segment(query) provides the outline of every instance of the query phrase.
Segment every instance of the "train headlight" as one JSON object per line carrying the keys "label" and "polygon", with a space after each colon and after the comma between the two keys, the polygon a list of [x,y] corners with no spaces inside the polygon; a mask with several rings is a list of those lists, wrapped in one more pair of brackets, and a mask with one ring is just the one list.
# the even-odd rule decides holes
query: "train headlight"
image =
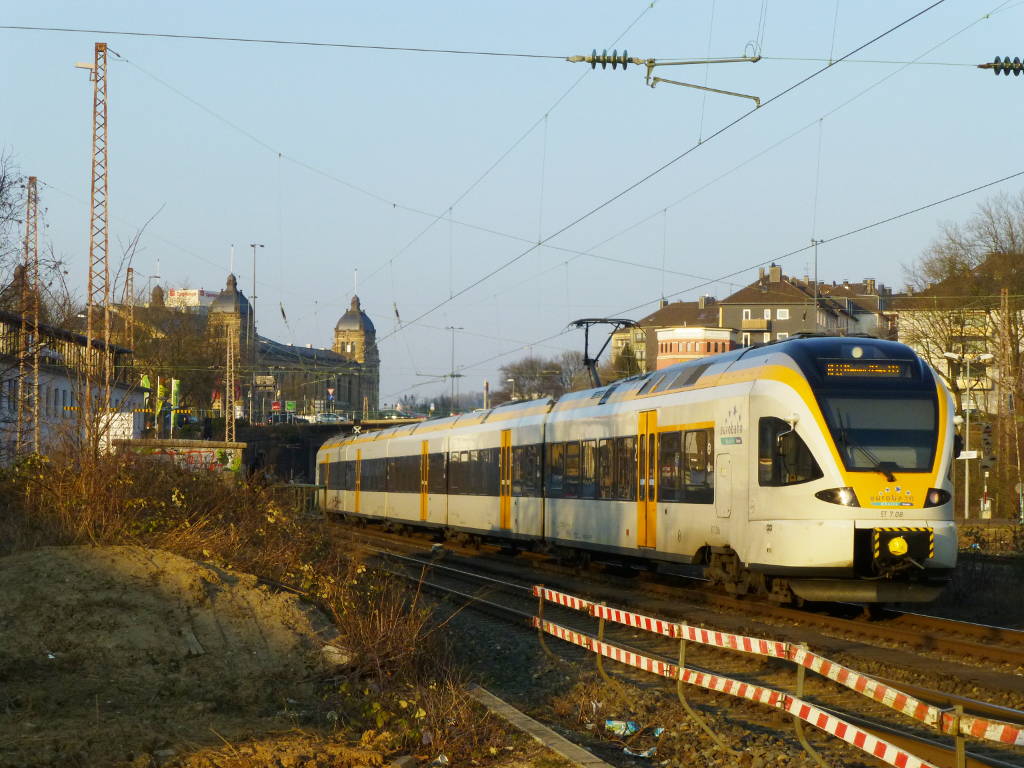
{"label": "train headlight", "polygon": [[849,487],[841,487],[833,489],[823,490],[816,493],[815,497],[827,502],[850,507],[859,507],[860,505],[856,495],[853,489]]}
{"label": "train headlight", "polygon": [[946,503],[950,500],[951,496],[949,492],[941,489],[932,488],[927,491],[924,507],[933,507],[940,506]]}
{"label": "train headlight", "polygon": [[901,536],[897,536],[888,540],[887,547],[890,554],[896,557],[900,557],[906,554],[909,550],[909,546],[905,538]]}

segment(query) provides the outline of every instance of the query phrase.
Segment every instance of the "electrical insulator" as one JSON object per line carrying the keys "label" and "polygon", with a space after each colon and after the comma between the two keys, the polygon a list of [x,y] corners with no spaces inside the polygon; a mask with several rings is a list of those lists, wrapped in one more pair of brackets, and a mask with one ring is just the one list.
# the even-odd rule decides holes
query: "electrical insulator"
{"label": "electrical insulator", "polygon": [[997,76],[1001,73],[1008,76],[1012,72],[1015,76],[1019,76],[1024,66],[1019,57],[1014,57],[1011,63],[1009,57],[1002,59],[997,56],[994,60],[992,67],[993,71]]}
{"label": "electrical insulator", "polygon": [[601,64],[603,70],[608,64],[612,65],[613,71],[620,64],[625,71],[629,62],[628,51],[624,50],[621,56],[619,56],[617,50],[613,50],[611,56],[609,56],[607,50],[603,50],[601,55],[598,55],[596,49],[593,49],[590,62],[593,70],[597,64]]}

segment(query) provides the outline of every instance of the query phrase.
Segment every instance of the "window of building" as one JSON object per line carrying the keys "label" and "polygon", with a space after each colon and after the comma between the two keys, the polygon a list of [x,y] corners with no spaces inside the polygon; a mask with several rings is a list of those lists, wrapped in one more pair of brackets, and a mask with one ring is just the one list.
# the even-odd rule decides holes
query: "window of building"
{"label": "window of building", "polygon": [[751,319],[751,311],[748,307],[747,309],[743,309],[742,313],[742,317],[745,321]]}
{"label": "window of building", "polygon": [[771,308],[767,308],[763,310],[763,318],[767,320],[771,319]]}
{"label": "window of building", "polygon": [[787,308],[783,309],[779,308],[776,313],[776,319],[781,320],[789,320],[789,309]]}
{"label": "window of building", "polygon": [[751,346],[751,337],[750,333],[742,333],[742,346],[747,347]]}
{"label": "window of building", "polygon": [[771,336],[770,332],[767,332],[763,333],[763,342],[766,343],[770,342],[771,338]]}
{"label": "window of building", "polygon": [[781,332],[777,333],[777,339],[779,340],[783,340],[788,339],[789,335],[787,332]]}

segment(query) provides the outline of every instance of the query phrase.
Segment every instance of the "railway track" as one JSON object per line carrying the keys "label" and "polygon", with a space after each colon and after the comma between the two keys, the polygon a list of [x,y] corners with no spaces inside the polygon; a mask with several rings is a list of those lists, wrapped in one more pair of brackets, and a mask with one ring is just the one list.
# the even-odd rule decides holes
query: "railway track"
{"label": "railway track", "polygon": [[[503,558],[496,551],[445,545],[424,546],[423,541],[364,529],[357,535],[391,563],[392,572],[503,620],[524,624],[537,612],[530,586],[538,581],[579,580],[575,571],[533,558]],[[1009,663],[1024,663],[1023,633],[912,614],[894,614],[868,620],[814,614],[718,595],[690,587],[685,591],[697,593],[694,602],[707,608],[761,612],[804,624],[855,631],[864,637],[882,638],[882,642],[907,645],[927,655],[985,651],[976,658]],[[808,686],[808,697],[842,717],[941,765],[952,765],[950,740],[915,725],[893,728],[891,710],[861,706],[866,716],[853,714],[854,697],[835,692],[835,686],[821,678]],[[718,674],[724,674],[756,684],[785,689],[792,686],[792,672],[781,672],[776,665],[755,662],[714,648],[703,652],[695,650],[688,655],[688,668],[713,664]],[[940,707],[960,706],[968,713],[1024,725],[1024,714],[1015,709],[922,685],[873,675],[876,679]],[[651,592],[661,598],[670,585],[643,583],[640,597],[636,595],[637,579],[604,578],[586,582],[588,596],[620,605],[615,599],[624,586],[605,582],[625,581],[634,593],[632,609]],[[672,662],[678,647],[638,640],[632,632],[615,629],[605,639],[635,652]],[[1016,751],[986,744],[971,750],[968,765],[1024,766],[1024,758]],[[594,633],[593,623],[570,615],[559,615],[557,621],[578,631]],[[885,631],[891,623],[894,632]]]}
{"label": "railway track", "polygon": [[[815,628],[831,635],[874,645],[891,646],[964,661],[1006,665],[1008,673],[1024,667],[1024,631],[892,610],[866,611],[860,606],[829,606],[829,611],[785,607],[762,600],[727,595],[708,588],[705,580],[677,573],[661,574],[628,570],[614,565],[593,564],[585,579],[588,586],[597,580],[598,589],[611,588],[604,600],[622,599],[629,606],[636,601],[635,592],[718,611],[723,610],[762,620],[766,619]],[[474,560],[479,568],[491,568],[501,573],[537,580],[556,579],[570,583],[581,583],[581,569],[560,565],[548,557],[522,552],[515,558],[500,558],[501,548],[485,545],[479,548],[445,542],[442,547],[447,552]],[[374,531],[373,535],[395,547],[405,540],[414,552],[423,546],[421,539]],[[1024,682],[1022,678],[1019,684],[1008,689],[1024,698]],[[493,556],[495,563],[484,564],[485,555]],[[516,569],[514,562],[522,559],[524,566]]]}

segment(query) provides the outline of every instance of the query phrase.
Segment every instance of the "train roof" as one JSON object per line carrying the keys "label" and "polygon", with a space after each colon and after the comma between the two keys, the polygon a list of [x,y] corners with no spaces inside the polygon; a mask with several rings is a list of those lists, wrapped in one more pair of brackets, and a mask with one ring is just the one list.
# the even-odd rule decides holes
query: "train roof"
{"label": "train roof", "polygon": [[[506,402],[492,408],[383,430],[354,437],[358,440],[371,440],[440,431],[459,427],[493,423],[549,413],[557,413],[586,407],[624,402],[648,395],[699,388],[701,379],[723,373],[742,360],[780,354],[789,357],[806,373],[811,370],[813,360],[846,358],[852,355],[854,348],[861,348],[856,357],[873,360],[917,360],[919,366],[928,367],[910,347],[898,342],[864,336],[828,336],[817,334],[801,334],[788,339],[743,348],[680,363],[658,370],[621,379],[599,387],[566,393],[559,397]],[[346,438],[330,440],[324,447],[331,447]]]}

